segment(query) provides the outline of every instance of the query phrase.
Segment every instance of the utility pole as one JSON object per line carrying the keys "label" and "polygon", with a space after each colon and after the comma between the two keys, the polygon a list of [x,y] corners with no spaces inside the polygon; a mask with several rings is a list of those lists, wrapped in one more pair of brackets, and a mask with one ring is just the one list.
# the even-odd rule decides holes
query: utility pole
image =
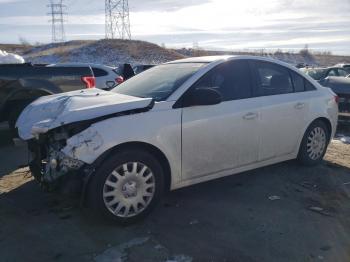
{"label": "utility pole", "polygon": [[52,31],[52,42],[64,42],[66,39],[65,35],[64,24],[65,20],[64,17],[67,13],[65,11],[67,7],[63,3],[64,0],[49,0],[49,4],[47,5],[49,9],[49,13],[47,14],[52,18],[48,21],[51,23]]}
{"label": "utility pole", "polygon": [[131,38],[130,25],[128,0],[105,0],[105,39],[115,39],[117,38],[130,40]]}

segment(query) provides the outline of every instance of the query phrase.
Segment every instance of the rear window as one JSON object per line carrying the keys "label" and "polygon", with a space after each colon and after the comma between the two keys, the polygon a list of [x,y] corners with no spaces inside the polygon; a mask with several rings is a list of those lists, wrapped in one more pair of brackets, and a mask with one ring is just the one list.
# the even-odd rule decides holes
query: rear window
{"label": "rear window", "polygon": [[311,91],[316,90],[315,86],[307,80],[305,80],[305,91]]}
{"label": "rear window", "polygon": [[316,89],[312,83],[311,83],[303,77],[298,74],[294,72],[291,72],[293,81],[294,87],[295,92],[300,92],[316,90]]}
{"label": "rear window", "polygon": [[297,92],[304,92],[305,90],[304,78],[298,74],[294,72],[291,72],[294,86],[294,91]]}
{"label": "rear window", "polygon": [[100,77],[109,75],[108,74],[108,72],[104,70],[97,68],[92,68],[93,73],[95,77]]}

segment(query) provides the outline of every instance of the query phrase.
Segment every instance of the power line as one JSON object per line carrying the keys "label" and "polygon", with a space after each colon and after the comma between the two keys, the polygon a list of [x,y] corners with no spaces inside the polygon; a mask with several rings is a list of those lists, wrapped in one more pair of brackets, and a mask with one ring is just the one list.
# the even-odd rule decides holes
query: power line
{"label": "power line", "polygon": [[117,38],[124,39],[131,39],[130,25],[128,0],[105,0],[105,39],[113,39]]}
{"label": "power line", "polygon": [[52,42],[64,42],[66,39],[64,25],[65,20],[64,16],[68,14],[64,11],[67,9],[67,6],[63,4],[63,0],[49,0],[48,9],[49,7],[50,12],[47,14],[51,16],[51,19],[48,21],[51,23],[52,31]]}

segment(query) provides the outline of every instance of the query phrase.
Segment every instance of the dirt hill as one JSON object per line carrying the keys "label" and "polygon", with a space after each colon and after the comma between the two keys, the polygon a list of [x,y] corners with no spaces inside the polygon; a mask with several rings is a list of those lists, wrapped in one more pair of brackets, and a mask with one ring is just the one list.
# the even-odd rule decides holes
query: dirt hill
{"label": "dirt hill", "polygon": [[323,54],[319,53],[313,53],[312,51],[302,50],[299,52],[291,53],[293,52],[284,52],[280,51],[274,52],[268,52],[260,51],[262,52],[244,51],[232,51],[234,52],[226,51],[212,51],[197,49],[187,49],[186,48],[173,50],[185,56],[196,56],[219,55],[245,55],[262,56],[280,60],[293,65],[296,65],[300,63],[317,66],[330,66],[342,63],[350,63],[350,56],[344,56],[334,55],[326,53]]}
{"label": "dirt hill", "polygon": [[40,63],[59,63],[76,62],[97,63],[109,65],[116,65],[122,63],[130,63],[134,64],[143,63],[157,64],[186,57],[210,55],[256,55],[274,58],[295,65],[301,63],[318,66],[330,66],[339,63],[350,63],[350,56],[339,56],[328,54],[317,54],[310,52],[298,52],[294,53],[277,51],[272,53],[247,51],[243,52],[215,51],[188,49],[169,49],[163,48],[155,44],[143,41],[131,40],[105,40],[70,41],[63,43],[47,44],[38,46],[22,45],[0,44],[0,50],[16,53],[24,56],[27,62]]}
{"label": "dirt hill", "polygon": [[77,62],[96,63],[108,65],[116,65],[122,63],[130,63],[134,64],[143,63],[157,64],[173,60],[184,58],[185,56],[180,54],[175,51],[163,48],[155,44],[143,41],[125,40],[105,40],[89,41],[71,41],[63,43],[48,44],[39,46],[17,45],[0,45],[0,50],[11,52],[14,52],[23,56],[27,62],[38,63],[60,63]]}

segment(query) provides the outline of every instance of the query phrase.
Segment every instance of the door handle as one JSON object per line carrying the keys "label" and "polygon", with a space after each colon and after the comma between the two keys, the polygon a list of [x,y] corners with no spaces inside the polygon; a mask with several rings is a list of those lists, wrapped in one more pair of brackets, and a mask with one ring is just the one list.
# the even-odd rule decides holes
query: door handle
{"label": "door handle", "polygon": [[256,113],[251,112],[243,116],[243,119],[246,120],[252,120],[257,118],[258,116],[258,114]]}
{"label": "door handle", "polygon": [[296,110],[297,109],[303,109],[305,107],[305,103],[302,103],[300,102],[298,103],[294,106]]}

